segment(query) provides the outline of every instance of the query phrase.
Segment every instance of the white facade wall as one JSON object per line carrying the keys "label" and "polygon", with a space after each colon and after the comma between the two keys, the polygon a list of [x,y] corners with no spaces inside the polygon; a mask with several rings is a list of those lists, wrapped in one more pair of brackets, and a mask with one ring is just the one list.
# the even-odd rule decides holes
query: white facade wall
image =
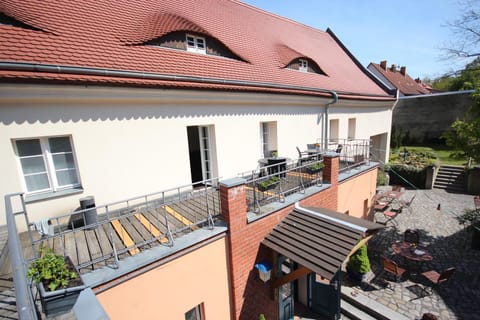
{"label": "white facade wall", "polygon": [[[104,88],[98,87],[1,84],[0,89],[0,167],[2,171],[0,190],[2,197],[0,208],[0,225],[5,224],[3,195],[25,190],[20,167],[12,143],[13,139],[71,135],[83,192],[29,203],[27,207],[31,221],[70,212],[78,208],[80,198],[90,195],[95,196],[96,204],[100,205],[191,183],[187,126],[208,126],[212,127],[213,175],[225,179],[233,177],[241,172],[256,169],[262,151],[260,122],[277,121],[277,144],[279,155],[297,159],[296,145],[303,150],[307,143],[313,143],[323,138],[322,118],[326,106],[333,99],[325,98],[281,95],[127,88]],[[340,137],[348,137],[348,118],[356,118],[356,134],[359,139],[390,132],[392,102],[345,102],[341,101],[330,107],[330,119],[338,118],[340,125]]]}

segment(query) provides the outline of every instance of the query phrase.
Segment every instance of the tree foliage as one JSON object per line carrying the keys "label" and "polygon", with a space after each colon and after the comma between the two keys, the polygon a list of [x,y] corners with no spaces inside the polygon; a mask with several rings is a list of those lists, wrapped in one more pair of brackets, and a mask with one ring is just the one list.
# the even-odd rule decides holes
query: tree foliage
{"label": "tree foliage", "polygon": [[432,81],[432,87],[438,90],[445,91],[449,91],[470,90],[475,89],[480,87],[480,57],[478,57],[470,63],[466,65],[464,70],[460,71],[458,75],[449,75],[443,76]]}
{"label": "tree foliage", "polygon": [[445,133],[443,136],[446,140],[447,144],[455,149],[454,156],[461,157],[472,158],[476,163],[480,163],[480,89],[477,89],[475,93],[472,95],[474,103],[464,117],[460,120],[456,120],[451,126],[452,130]]}

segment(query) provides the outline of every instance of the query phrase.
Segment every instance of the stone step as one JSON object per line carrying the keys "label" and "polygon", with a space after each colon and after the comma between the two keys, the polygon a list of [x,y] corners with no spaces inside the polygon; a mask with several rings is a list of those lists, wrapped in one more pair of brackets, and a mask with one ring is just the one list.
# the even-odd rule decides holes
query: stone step
{"label": "stone step", "polygon": [[376,320],[378,319],[374,317],[365,312],[348,301],[342,298],[341,305],[342,320],[347,318],[353,320]]}
{"label": "stone step", "polygon": [[[388,320],[408,320],[410,319],[401,314],[370,298],[363,294],[361,290],[354,288],[346,286],[342,286],[342,304],[354,306],[356,308],[361,310],[363,312],[359,315],[367,314],[367,318],[351,318],[354,319],[365,319]],[[352,317],[354,316],[356,311],[353,311],[353,315],[346,315]],[[343,305],[342,307],[342,313],[343,311]]]}

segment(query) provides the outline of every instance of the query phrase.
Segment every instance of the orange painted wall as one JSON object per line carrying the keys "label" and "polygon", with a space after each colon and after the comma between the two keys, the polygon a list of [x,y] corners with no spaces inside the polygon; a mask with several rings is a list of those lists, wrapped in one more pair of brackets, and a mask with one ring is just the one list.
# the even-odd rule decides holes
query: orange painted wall
{"label": "orange painted wall", "polygon": [[372,200],[376,192],[377,168],[357,176],[353,179],[349,179],[343,182],[339,183],[338,187],[337,210],[340,212],[345,213],[348,209],[349,215],[360,218],[367,218],[368,212],[364,212],[364,201],[367,200],[368,208],[369,210],[372,205]]}
{"label": "orange painted wall", "polygon": [[184,256],[178,258],[153,270],[147,272],[97,295],[98,299],[111,320],[124,319],[185,319],[185,313],[202,302],[204,306],[205,318],[211,320],[227,320],[231,318],[230,309],[230,297],[228,281],[226,239],[222,238]]}

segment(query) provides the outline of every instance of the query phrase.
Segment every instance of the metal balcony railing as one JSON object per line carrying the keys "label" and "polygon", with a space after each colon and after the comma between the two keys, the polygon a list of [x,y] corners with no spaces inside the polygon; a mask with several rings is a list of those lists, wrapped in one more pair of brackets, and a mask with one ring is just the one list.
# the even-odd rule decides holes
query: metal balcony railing
{"label": "metal balcony railing", "polygon": [[[32,244],[27,261],[32,259],[41,246],[47,246],[53,248],[55,252],[65,256],[69,256],[82,273],[106,265],[116,268],[119,261],[125,257],[134,255],[153,246],[162,245],[172,246],[176,238],[205,226],[212,228],[221,211],[218,188],[218,179],[210,180],[153,193],[116,202],[75,211],[70,213],[54,217],[48,219],[48,230],[43,230],[43,235],[38,232],[38,223],[27,222],[28,226],[28,233]],[[25,210],[25,215],[28,222],[28,216]],[[92,222],[92,212],[95,219]]]}
{"label": "metal balcony railing", "polygon": [[[24,253],[17,228],[15,216],[19,215],[26,214],[25,204],[22,192],[5,196],[5,201],[6,217],[8,232],[8,247],[13,273],[14,287],[15,285],[16,306],[19,318],[22,320],[37,320],[38,318],[35,304],[31,289],[31,281],[26,278],[28,266],[25,258]],[[18,208],[18,210],[14,210],[14,206]]]}
{"label": "metal balcony railing", "polygon": [[[248,211],[258,213],[262,213],[262,207],[274,202],[283,202],[286,196],[297,192],[304,193],[306,188],[315,185],[322,185],[322,169],[313,170],[312,168],[319,164],[323,164],[323,160],[306,160],[296,159],[294,160],[285,160],[285,162],[262,167],[246,172],[240,174],[241,177],[247,180],[246,184],[247,194],[247,203]],[[313,159],[319,155],[312,155]]]}

